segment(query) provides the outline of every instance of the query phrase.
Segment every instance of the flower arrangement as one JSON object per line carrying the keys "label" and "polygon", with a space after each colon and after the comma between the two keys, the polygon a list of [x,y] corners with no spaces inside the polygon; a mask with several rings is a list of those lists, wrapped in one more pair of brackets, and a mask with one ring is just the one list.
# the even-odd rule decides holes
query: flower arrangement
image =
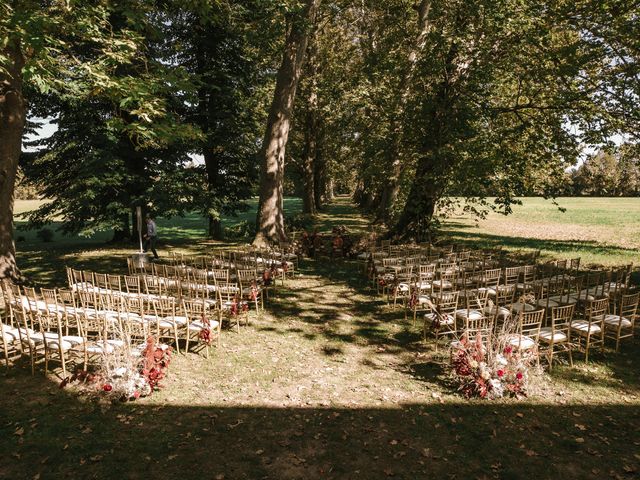
{"label": "flower arrangement", "polygon": [[[539,376],[541,369],[536,364],[536,349],[520,350],[510,343],[517,334],[518,316],[513,316],[505,319],[499,331],[484,339],[479,332],[473,340],[464,335],[453,349],[451,365],[455,382],[459,385],[458,389],[467,398],[475,397],[493,399],[508,396],[519,398],[525,397],[531,390],[534,378]],[[523,297],[519,301],[531,300]]]}
{"label": "flower arrangement", "polygon": [[484,344],[481,335],[477,334],[475,339],[462,338],[457,346],[452,358],[452,366],[455,378],[459,386],[459,391],[467,398],[475,397],[492,399],[507,396],[519,398],[526,396],[531,366],[532,355],[518,352],[510,345],[505,346],[499,351],[489,351]]}
{"label": "flower arrangement", "polygon": [[171,359],[172,351],[170,347],[157,343],[154,337],[149,337],[145,344],[135,347],[131,346],[130,340],[127,335],[123,334],[121,344],[106,343],[103,345],[113,345],[111,349],[105,347],[101,356],[98,370],[94,373],[83,370],[79,370],[71,376],[64,379],[60,385],[61,389],[72,382],[78,382],[91,394],[122,401],[133,400],[149,395],[154,391],[160,388],[160,383],[166,376]]}

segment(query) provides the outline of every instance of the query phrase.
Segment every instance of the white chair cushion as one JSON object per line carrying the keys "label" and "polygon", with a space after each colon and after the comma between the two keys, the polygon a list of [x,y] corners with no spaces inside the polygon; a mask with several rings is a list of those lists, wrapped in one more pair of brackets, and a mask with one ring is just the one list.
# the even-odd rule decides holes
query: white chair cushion
{"label": "white chair cushion", "polygon": [[[185,316],[169,316],[164,318],[159,322],[159,323],[161,327],[165,326],[166,325],[173,326],[174,324],[181,325],[186,325],[189,319]],[[168,322],[166,323],[163,325],[164,322]]]}
{"label": "white chair cushion", "polygon": [[[549,305],[551,306],[566,305],[576,304],[577,302],[577,297],[573,295],[566,296],[562,296],[556,295],[558,296],[553,296],[549,297],[550,301]],[[553,301],[556,304],[552,304]]]}
{"label": "white chair cushion", "polygon": [[534,347],[536,344],[535,340],[528,336],[515,334],[510,336],[508,340],[509,344],[513,346],[522,350],[528,350]]}
{"label": "white chair cushion", "polygon": [[418,304],[423,305],[421,304],[425,304],[430,300],[429,296],[427,296],[421,295],[423,296],[418,296]]}
{"label": "white chair cushion", "polygon": [[585,320],[575,320],[571,322],[571,329],[576,331],[579,335],[586,336],[589,332],[593,335],[601,332],[601,327],[596,324],[589,324],[589,322]]}
{"label": "white chair cushion", "polygon": [[[502,320],[509,318],[511,316],[511,312],[508,308],[504,307],[498,307],[498,312],[496,318]],[[496,306],[491,307],[487,306],[484,311],[486,315],[491,316],[495,314],[496,310]]]}
{"label": "white chair cushion", "polygon": [[479,320],[484,317],[483,313],[477,310],[460,309],[455,312],[456,319],[464,320],[469,319],[473,321]]}
{"label": "white chair cushion", "polygon": [[19,333],[18,329],[17,329],[5,324],[2,324],[2,330],[5,341],[10,343],[18,340],[19,338]]}
{"label": "white chair cushion", "polygon": [[433,283],[434,286],[440,288],[449,289],[453,286],[451,282],[446,280],[443,281],[439,280],[435,280]]}
{"label": "white chair cushion", "polygon": [[[455,320],[453,316],[449,314],[445,314],[440,321],[441,326],[442,325],[451,325],[455,324]],[[425,314],[425,321],[429,323],[433,323],[434,322],[436,318],[436,314],[434,313],[427,313],[429,314]]]}
{"label": "white chair cushion", "polygon": [[516,303],[511,304],[510,309],[512,311],[516,313],[519,313],[524,309],[525,312],[529,312],[538,309],[538,307],[527,303],[516,302]]}
{"label": "white chair cushion", "polygon": [[111,353],[114,351],[114,347],[106,342],[106,344],[100,343],[96,343],[92,344],[88,344],[85,348],[87,353],[98,354],[107,353]]}
{"label": "white chair cushion", "polygon": [[540,331],[540,337],[539,335],[540,340],[546,343],[562,343],[567,341],[567,336],[564,332],[558,331],[552,332],[551,327],[543,327]]}
{"label": "white chair cushion", "polygon": [[[632,322],[628,319],[624,317],[621,317],[618,315],[609,314],[604,317],[605,328],[610,329],[617,329],[621,323],[622,328],[629,328],[632,326]],[[602,320],[602,316],[598,316],[600,317],[594,317],[598,320]]]}
{"label": "white chair cushion", "polygon": [[543,299],[539,299],[536,303],[539,307],[557,307],[560,305],[559,302],[550,298],[546,299],[547,298],[541,298]]}
{"label": "white chair cushion", "polygon": [[480,291],[484,292],[486,291],[489,296],[495,296],[496,294],[496,289],[495,289],[491,287],[482,287],[477,289]]}
{"label": "white chair cushion", "polygon": [[405,283],[399,283],[398,286],[398,290],[401,292],[408,292],[410,287],[409,288],[409,284]]}
{"label": "white chair cushion", "polygon": [[219,322],[214,320],[210,320],[210,324],[207,328],[200,319],[196,321],[192,322],[189,325],[189,330],[196,331],[204,330],[204,329],[208,328],[212,330],[218,328],[218,326]]}

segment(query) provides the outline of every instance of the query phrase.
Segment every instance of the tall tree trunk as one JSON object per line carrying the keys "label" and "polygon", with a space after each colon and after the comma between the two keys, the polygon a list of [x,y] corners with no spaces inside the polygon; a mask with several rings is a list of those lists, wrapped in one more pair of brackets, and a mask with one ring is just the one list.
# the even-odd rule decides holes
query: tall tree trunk
{"label": "tall tree trunk", "polygon": [[[220,171],[220,164],[219,159],[211,147],[207,147],[203,152],[203,153],[207,175],[207,187],[209,195],[211,196],[215,195],[218,186]],[[208,233],[210,238],[218,240],[221,240],[223,236],[221,221],[219,216],[216,217],[210,214],[208,216]]]}
{"label": "tall tree trunk", "polygon": [[297,86],[300,78],[311,27],[315,22],[316,12],[321,0],[306,0],[302,13],[294,18],[286,41],[282,63],[278,71],[273,101],[270,108],[263,144],[259,154],[261,166],[261,174],[259,204],[257,219],[257,233],[253,245],[263,247],[272,242],[286,239],[284,224],[283,199],[284,159]]}
{"label": "tall tree trunk", "polygon": [[13,213],[15,184],[19,158],[21,153],[21,145],[26,119],[26,105],[22,90],[22,71],[25,62],[19,42],[14,40],[10,42],[1,52],[7,59],[6,70],[0,68],[0,278],[19,279],[21,275],[17,266],[15,255],[15,245],[13,235]]}
{"label": "tall tree trunk", "polygon": [[325,183],[326,175],[326,162],[321,150],[316,145],[316,153],[313,166],[314,170],[314,195],[316,210],[319,210],[323,208],[324,200]]}
{"label": "tall tree trunk", "polygon": [[418,32],[408,58],[408,66],[401,79],[395,111],[391,118],[390,137],[386,153],[386,162],[391,165],[391,171],[383,189],[381,198],[376,214],[376,221],[387,223],[399,192],[401,177],[406,164],[401,155],[402,119],[411,91],[411,85],[418,61],[420,53],[424,50],[430,25],[429,20],[429,13],[431,6],[431,0],[422,0],[418,8]]}
{"label": "tall tree trunk", "polygon": [[317,140],[318,128],[318,91],[316,65],[316,41],[312,38],[309,42],[307,57],[307,76],[309,84],[305,122],[303,161],[302,167],[303,171],[304,190],[303,197],[303,213],[314,215],[317,214],[315,192],[315,170],[314,168],[318,144]]}
{"label": "tall tree trunk", "polygon": [[[204,158],[207,181],[207,190],[209,197],[209,202],[218,192],[218,188],[220,180],[220,160],[214,151],[215,145],[210,137],[211,123],[215,121],[216,105],[211,100],[210,85],[203,85],[198,89],[197,122],[198,124],[207,137],[204,141],[201,152]],[[195,55],[196,61],[196,73],[200,75],[205,75],[207,68],[207,54],[204,45],[208,32],[204,26],[198,25],[193,34],[198,36]],[[215,216],[208,213],[208,236],[213,239],[221,240],[223,236],[222,226],[220,216]]]}

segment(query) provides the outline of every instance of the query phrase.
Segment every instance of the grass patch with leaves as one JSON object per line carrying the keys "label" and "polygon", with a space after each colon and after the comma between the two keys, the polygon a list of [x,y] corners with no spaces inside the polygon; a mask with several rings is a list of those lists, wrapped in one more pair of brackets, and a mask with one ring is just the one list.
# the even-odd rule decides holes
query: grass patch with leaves
{"label": "grass patch with leaves", "polygon": [[[298,277],[278,289],[266,313],[238,333],[224,330],[220,349],[213,348],[210,360],[192,353],[175,356],[161,392],[135,402],[110,405],[91,403],[71,389],[59,389],[55,377],[30,376],[28,365],[21,364],[0,375],[0,449],[3,453],[0,478],[146,478],[150,477],[239,479],[448,478],[636,478],[640,469],[640,345],[637,339],[624,345],[619,355],[608,349],[587,365],[578,360],[574,369],[562,364],[546,375],[547,383],[536,395],[523,400],[465,401],[451,388],[446,366],[448,358],[443,348],[436,354],[432,341],[423,343],[420,328],[373,295],[356,261],[304,260]],[[67,258],[104,272],[123,267],[124,252],[95,250],[90,252],[70,251]],[[218,244],[196,241],[179,246],[187,252],[205,252]],[[353,209],[345,208],[341,216],[355,229],[363,221]],[[52,263],[40,267],[45,280],[57,278],[52,269],[62,268]]]}

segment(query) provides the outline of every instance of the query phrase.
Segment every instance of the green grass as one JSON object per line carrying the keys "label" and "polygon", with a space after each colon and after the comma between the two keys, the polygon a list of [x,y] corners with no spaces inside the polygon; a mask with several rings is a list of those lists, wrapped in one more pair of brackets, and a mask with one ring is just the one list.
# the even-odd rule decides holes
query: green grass
{"label": "green grass", "polygon": [[[432,342],[423,343],[420,329],[373,295],[356,261],[303,260],[299,277],[278,289],[266,313],[240,332],[224,329],[221,348],[213,349],[210,361],[192,353],[175,356],[162,391],[133,403],[102,405],[79,395],[73,388],[58,389],[56,376],[32,375],[24,362],[0,374],[0,478],[117,478],[331,479],[495,478],[636,478],[640,467],[640,340],[626,343],[618,355],[609,348],[586,366],[576,354],[576,368],[560,365],[547,375],[545,387],[535,396],[519,401],[465,401],[449,386],[445,353],[435,353]],[[19,260],[40,283],[64,284],[63,263],[99,271],[125,271],[124,260],[132,249],[58,244],[56,249],[34,243],[32,250],[21,250]],[[343,197],[317,220],[324,231],[341,222],[354,231],[366,230],[368,223]],[[195,254],[222,245],[195,235],[188,241],[172,240],[174,249]],[[536,214],[537,222],[548,222],[556,213],[543,214],[530,205],[511,220],[516,224]],[[193,231],[204,228],[194,217]],[[589,219],[588,211],[572,218]],[[168,229],[169,222],[159,221],[160,228]]]}
{"label": "green grass", "polygon": [[[35,230],[24,230],[26,222],[18,218],[16,222],[16,247],[18,264],[24,274],[41,285],[59,285],[65,282],[65,265],[102,272],[111,269],[116,272],[123,272],[126,268],[126,258],[137,251],[138,245],[133,243],[112,245],[108,243],[112,236],[112,232],[101,232],[89,238],[72,235],[65,235],[56,230],[61,222],[54,222],[48,227],[55,231],[53,242],[43,242],[38,239]],[[216,242],[207,239],[207,219],[196,213],[182,217],[164,218],[160,217],[156,220],[159,234],[159,252],[161,256],[167,256],[174,252],[206,253],[212,248],[224,246],[225,242]],[[249,201],[249,209],[234,217],[223,217],[223,227],[229,227],[244,221],[254,222],[257,210],[257,198]],[[284,198],[285,215],[294,215],[301,211],[302,203],[300,198]],[[15,210],[16,215],[37,208],[41,201],[16,201]]]}
{"label": "green grass", "polygon": [[[28,365],[21,364],[0,377],[0,444],[0,478],[115,478],[334,479],[353,478],[374,479],[461,478],[633,478],[640,468],[640,346],[638,340],[625,344],[619,355],[608,349],[586,366],[576,354],[576,367],[556,366],[539,395],[519,401],[464,401],[449,385],[446,367],[447,353],[435,353],[432,342],[423,343],[420,329],[373,295],[357,261],[303,260],[298,278],[277,289],[267,312],[239,333],[224,329],[221,348],[213,348],[210,361],[192,353],[175,356],[162,391],[133,403],[102,405],[79,396],[73,388],[58,389],[55,377],[30,376]],[[361,220],[342,198],[335,206],[343,220],[356,228]],[[121,259],[108,257],[111,267],[121,267]]]}
{"label": "green grass", "polygon": [[461,215],[450,218],[444,225],[443,233],[454,241],[482,247],[503,247],[510,250],[531,249],[540,249],[546,257],[563,258],[581,257],[584,264],[593,264],[611,266],[638,262],[638,249],[640,245],[640,198],[559,198],[557,203],[567,211],[562,212],[552,202],[539,198],[522,198],[523,206],[514,206],[514,214],[507,216],[491,213],[486,220],[477,221],[469,216]]}

